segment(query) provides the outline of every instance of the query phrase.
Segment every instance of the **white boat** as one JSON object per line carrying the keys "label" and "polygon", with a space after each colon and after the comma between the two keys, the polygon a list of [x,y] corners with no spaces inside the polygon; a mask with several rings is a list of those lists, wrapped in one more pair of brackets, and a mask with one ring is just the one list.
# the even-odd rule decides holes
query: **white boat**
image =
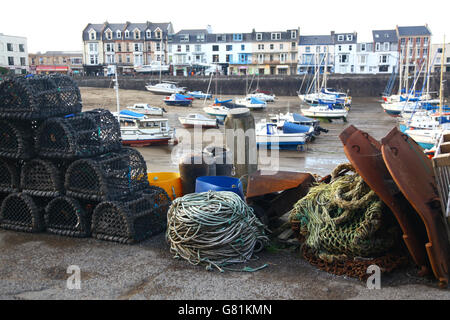
{"label": "white boat", "polygon": [[[278,128],[277,124],[271,123],[267,123],[264,119],[256,124],[255,128],[256,138],[256,143],[259,148],[263,147],[269,149],[294,150],[302,151],[305,150],[305,145],[309,137],[310,132],[292,132],[293,130],[286,130],[284,126],[283,129]],[[289,128],[296,125],[292,124]]]}
{"label": "white boat", "polygon": [[205,113],[211,116],[215,116],[218,119],[222,121],[227,117],[228,112],[230,109],[224,106],[220,106],[210,105],[212,106],[204,107],[203,109]]}
{"label": "white boat", "polygon": [[170,69],[170,67],[169,65],[165,65],[159,64],[161,63],[157,61],[153,61],[148,65],[138,66],[134,68],[135,72],[140,73],[160,73],[158,72],[164,73],[168,73]]}
{"label": "white boat", "polygon": [[212,95],[210,94],[204,93],[201,91],[191,91],[187,92],[187,95],[192,97],[196,99],[212,99]]}
{"label": "white boat", "polygon": [[241,105],[251,110],[264,109],[267,107],[267,103],[265,102],[252,97],[247,97],[240,99],[236,98],[235,101],[236,104]]}
{"label": "white boat", "polygon": [[120,118],[117,112],[113,113],[116,118],[120,119],[120,128],[122,139],[122,144],[135,147],[141,147],[153,145],[163,145],[168,144],[170,140],[175,141],[175,129],[171,129],[168,122],[168,119],[162,118],[148,118],[144,115],[140,114],[133,114],[129,111],[125,110],[120,112]]}
{"label": "white boat", "polygon": [[346,122],[346,119],[348,115],[348,110],[343,107],[324,105],[318,105],[316,106],[311,106],[308,108],[302,108],[301,110],[304,116],[309,117],[321,119],[331,120],[336,119],[341,119]]}
{"label": "white boat", "polygon": [[314,136],[318,136],[322,132],[328,132],[328,130],[320,127],[320,121],[316,119],[306,117],[296,113],[289,113],[284,114],[280,113],[281,114],[271,115],[269,116],[270,122],[277,124],[278,128],[283,128],[285,122],[290,122],[296,124],[313,128],[313,132]]}
{"label": "white boat", "polygon": [[185,117],[180,117],[178,118],[181,124],[185,127],[200,127],[207,128],[218,127],[218,121],[215,117],[214,119],[208,118],[203,115],[199,114],[189,114]]}
{"label": "white boat", "polygon": [[408,135],[411,138],[418,144],[423,148],[426,150],[432,149],[437,143],[444,129],[442,128],[438,128],[434,129],[408,129],[403,132]]}
{"label": "white boat", "polygon": [[258,92],[260,93],[256,93],[248,94],[247,97],[252,97],[264,102],[274,102],[276,97],[275,95],[269,95],[264,93]]}
{"label": "white boat", "polygon": [[131,110],[131,111],[147,115],[156,116],[163,116],[163,113],[166,112],[164,108],[150,106],[149,104],[139,103],[140,104],[135,104],[132,106],[128,106],[127,109]]}
{"label": "white boat", "polygon": [[182,93],[186,92],[186,88],[184,87],[178,87],[175,83],[169,82],[162,82],[154,85],[150,84],[146,85],[146,89],[154,94],[163,95],[169,95],[178,93]]}

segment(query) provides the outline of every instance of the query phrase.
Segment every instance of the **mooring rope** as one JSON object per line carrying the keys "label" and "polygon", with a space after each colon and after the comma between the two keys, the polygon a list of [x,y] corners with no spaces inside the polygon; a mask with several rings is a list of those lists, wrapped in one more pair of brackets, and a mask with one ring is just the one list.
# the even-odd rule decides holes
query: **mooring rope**
{"label": "mooring rope", "polygon": [[[260,251],[269,240],[265,233],[265,227],[255,215],[252,209],[236,194],[232,192],[210,192],[203,193],[194,193],[175,200],[169,210],[168,217],[166,238],[170,245],[170,251],[175,254],[176,259],[180,257],[188,261],[193,265],[206,264],[209,271],[213,266],[223,272],[229,264],[246,262],[251,259],[254,252]],[[239,271],[256,271],[266,266],[255,269],[247,267]]]}

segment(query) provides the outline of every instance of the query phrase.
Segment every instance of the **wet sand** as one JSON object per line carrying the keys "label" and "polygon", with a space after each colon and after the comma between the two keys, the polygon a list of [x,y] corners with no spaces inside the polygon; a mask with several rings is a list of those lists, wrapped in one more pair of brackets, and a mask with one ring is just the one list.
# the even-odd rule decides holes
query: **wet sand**
{"label": "wet sand", "polygon": [[[338,165],[347,161],[341,142],[338,137],[342,130],[351,124],[370,133],[374,137],[381,140],[396,124],[395,119],[385,114],[381,108],[379,98],[355,98],[346,123],[341,120],[336,120],[331,123],[324,122],[320,125],[330,131],[322,134],[313,142],[308,144],[306,151],[279,151],[279,170],[283,170],[303,172],[309,172],[323,176],[328,174]],[[164,96],[156,95],[145,91],[119,90],[121,109],[136,103],[146,103],[156,106],[163,107],[168,111],[165,115],[169,120],[170,126],[178,130],[180,136],[182,127],[177,117],[193,113],[207,114],[203,113],[204,101],[195,100],[192,107],[175,107],[165,106],[163,101]],[[149,172],[178,171],[177,162],[180,156],[174,146],[152,146],[138,149],[143,155],[147,162]],[[96,108],[104,108],[113,111],[117,110],[115,94],[114,89],[80,88],[82,95],[84,110]],[[267,109],[263,111],[252,111],[255,121],[266,118],[271,114],[290,112],[301,113],[300,106],[300,101],[298,97],[278,97],[275,103],[269,103]],[[269,169],[277,169],[266,165],[261,165],[260,168]],[[222,96],[221,99],[231,99],[237,96]],[[267,159],[260,157],[260,163],[267,163]],[[203,146],[207,145],[211,141],[204,141]],[[212,104],[209,99],[205,105]],[[189,133],[193,133],[193,129],[188,129]],[[222,133],[225,127],[220,126]]]}

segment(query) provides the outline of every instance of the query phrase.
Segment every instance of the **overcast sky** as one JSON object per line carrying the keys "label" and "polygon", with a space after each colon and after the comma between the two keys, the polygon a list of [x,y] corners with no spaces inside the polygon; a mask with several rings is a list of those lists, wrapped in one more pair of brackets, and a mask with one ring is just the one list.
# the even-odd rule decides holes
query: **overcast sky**
{"label": "overcast sky", "polygon": [[6,1],[1,2],[0,33],[28,37],[29,52],[56,50],[82,51],[81,32],[88,23],[102,23],[106,21],[113,23],[119,23],[127,21],[138,22],[172,22],[175,30],[201,28],[211,25],[213,32],[250,32],[254,28],[261,31],[278,31],[300,27],[302,34],[328,34],[332,30],[339,32],[358,32],[358,41],[371,41],[371,29],[393,29],[397,25],[421,25],[428,24],[433,34],[433,43],[442,42],[445,33],[450,43],[449,1],[435,0],[411,0],[407,1],[389,0],[360,1],[352,0],[286,0],[260,1],[230,0],[221,1],[213,0],[119,0],[90,0],[56,1],[52,0],[26,1]]}

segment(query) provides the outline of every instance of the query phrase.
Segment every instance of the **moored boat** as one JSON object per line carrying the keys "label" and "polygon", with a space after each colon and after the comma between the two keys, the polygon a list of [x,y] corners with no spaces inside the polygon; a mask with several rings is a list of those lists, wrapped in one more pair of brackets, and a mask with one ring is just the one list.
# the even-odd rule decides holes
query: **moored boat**
{"label": "moored boat", "polygon": [[198,114],[190,114],[186,116],[178,118],[180,122],[183,126],[187,128],[192,127],[200,127],[207,128],[218,127],[218,120],[205,117],[204,115]]}
{"label": "moored boat", "polygon": [[267,103],[256,98],[252,97],[247,97],[240,99],[236,99],[236,104],[241,105],[251,110],[265,109],[267,107]]}
{"label": "moored boat", "polygon": [[191,106],[192,102],[192,98],[187,98],[186,96],[179,94],[173,94],[170,96],[166,96],[163,101],[164,101],[165,104],[169,106]]}
{"label": "moored boat", "polygon": [[293,150],[303,151],[306,147],[305,144],[311,138],[312,130],[311,128],[306,128],[302,126],[286,122],[281,129],[277,127],[277,124],[271,123],[267,123],[264,119],[262,121],[256,124],[255,133],[256,131],[256,143],[259,148],[264,147],[268,149]]}
{"label": "moored boat", "polygon": [[163,113],[166,112],[164,108],[150,106],[149,104],[139,103],[137,104],[132,105],[134,106],[128,106],[127,109],[132,111],[135,112],[147,115],[156,116],[163,116]]}
{"label": "moored boat", "polygon": [[171,82],[162,82],[154,85],[148,84],[146,85],[146,89],[154,94],[161,95],[167,95],[186,92],[186,88],[184,87],[178,87],[175,83]]}

